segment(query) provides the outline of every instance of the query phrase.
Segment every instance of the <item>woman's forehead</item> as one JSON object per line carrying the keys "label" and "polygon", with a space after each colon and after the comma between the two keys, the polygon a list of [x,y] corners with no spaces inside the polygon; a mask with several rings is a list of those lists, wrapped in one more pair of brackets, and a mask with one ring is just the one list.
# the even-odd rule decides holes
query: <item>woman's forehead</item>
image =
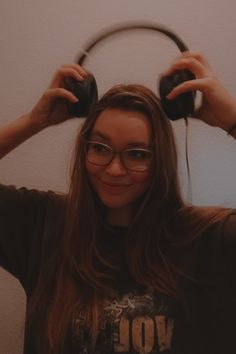
{"label": "woman's forehead", "polygon": [[132,144],[149,145],[151,138],[151,130],[150,123],[148,119],[143,113],[136,111],[126,111],[115,109],[107,109],[100,114],[97,119],[92,130],[91,135],[94,138],[98,137],[106,140],[112,142],[114,141],[127,143],[128,144]]}

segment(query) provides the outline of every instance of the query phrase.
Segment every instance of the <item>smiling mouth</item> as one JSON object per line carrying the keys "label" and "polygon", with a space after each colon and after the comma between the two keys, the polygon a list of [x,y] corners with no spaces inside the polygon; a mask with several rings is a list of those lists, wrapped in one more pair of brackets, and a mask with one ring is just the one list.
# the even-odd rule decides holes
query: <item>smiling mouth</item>
{"label": "smiling mouth", "polygon": [[128,188],[130,188],[131,184],[127,184],[109,183],[101,181],[101,186],[104,191],[113,194],[121,194],[127,191]]}
{"label": "smiling mouth", "polygon": [[113,184],[102,181],[99,181],[104,185],[105,185],[109,187],[117,188],[121,187],[119,188],[123,188],[131,186],[131,184],[117,184],[111,183]]}

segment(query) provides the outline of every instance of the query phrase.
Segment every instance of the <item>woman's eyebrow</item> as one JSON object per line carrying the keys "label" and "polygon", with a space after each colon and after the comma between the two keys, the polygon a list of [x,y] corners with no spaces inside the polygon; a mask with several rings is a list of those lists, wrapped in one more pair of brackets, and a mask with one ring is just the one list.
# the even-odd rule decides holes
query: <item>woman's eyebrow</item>
{"label": "woman's eyebrow", "polygon": [[136,141],[138,142],[133,142],[129,143],[126,145],[128,149],[129,148],[141,148],[150,149],[151,147],[151,145],[144,142]]}
{"label": "woman's eyebrow", "polygon": [[91,137],[94,138],[101,138],[105,140],[110,141],[110,138],[104,134],[98,131],[92,131],[91,133]]}
{"label": "woman's eyebrow", "polygon": [[[127,142],[129,143],[125,144],[126,148],[132,148],[136,147],[145,148],[149,148],[152,146],[144,141],[133,141],[131,142]],[[90,138],[94,139],[95,138],[100,138],[106,141],[107,142],[111,143],[112,141],[112,139],[110,137],[103,133],[95,130],[96,131],[92,131],[91,134]]]}

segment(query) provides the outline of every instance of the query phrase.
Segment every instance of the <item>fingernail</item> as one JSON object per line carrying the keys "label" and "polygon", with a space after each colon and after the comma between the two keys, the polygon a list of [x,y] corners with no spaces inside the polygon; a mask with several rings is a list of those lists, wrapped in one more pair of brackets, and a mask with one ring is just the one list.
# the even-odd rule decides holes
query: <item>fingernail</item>
{"label": "fingernail", "polygon": [[171,99],[172,97],[172,93],[170,93],[167,95],[166,96],[167,99]]}
{"label": "fingernail", "polygon": [[169,76],[171,74],[171,70],[170,69],[166,69],[163,73],[162,71],[162,76]]}
{"label": "fingernail", "polygon": [[78,80],[78,81],[82,81],[84,79],[81,75],[77,74],[76,76]]}

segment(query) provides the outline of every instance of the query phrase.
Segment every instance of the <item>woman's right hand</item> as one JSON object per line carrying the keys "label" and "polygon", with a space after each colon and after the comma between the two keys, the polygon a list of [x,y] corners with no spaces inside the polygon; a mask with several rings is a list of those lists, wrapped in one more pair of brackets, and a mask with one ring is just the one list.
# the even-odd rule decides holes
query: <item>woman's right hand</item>
{"label": "woman's right hand", "polygon": [[73,103],[79,100],[69,91],[65,89],[65,85],[64,80],[69,77],[71,77],[78,81],[84,80],[87,74],[85,70],[81,66],[77,64],[63,65],[55,74],[48,88],[43,94],[32,110],[29,114],[29,118],[33,125],[37,125],[41,130],[49,126],[58,124],[70,118],[67,111],[66,100],[67,100]]}

